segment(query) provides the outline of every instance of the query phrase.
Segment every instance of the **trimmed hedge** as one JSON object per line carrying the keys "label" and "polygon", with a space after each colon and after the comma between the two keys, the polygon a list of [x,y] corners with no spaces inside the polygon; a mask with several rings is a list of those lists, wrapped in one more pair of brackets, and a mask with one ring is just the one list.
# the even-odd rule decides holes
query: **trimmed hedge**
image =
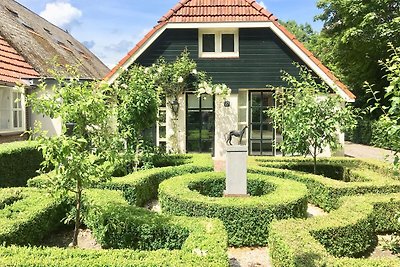
{"label": "trimmed hedge", "polygon": [[[188,173],[194,173],[214,170],[210,155],[202,154],[189,154],[187,155],[176,155],[171,157],[168,163],[175,165],[173,166],[163,167],[143,170],[121,177],[115,177],[110,181],[106,183],[98,185],[98,188],[103,189],[118,190],[122,191],[125,198],[131,205],[142,206],[151,200],[156,199],[158,195],[158,187],[160,183],[166,179],[176,176]],[[41,175],[31,179],[28,182],[28,186],[31,187],[43,188],[49,178],[51,179],[51,173],[45,175]]]}
{"label": "trimmed hedge", "polygon": [[[285,168],[296,168],[298,171],[303,166],[308,166],[310,159],[300,158],[275,158],[267,159],[253,158],[250,164],[249,172],[279,177],[280,178],[298,181],[304,183],[307,187],[309,191],[309,198],[310,202],[328,211],[338,208],[340,198],[344,196],[359,195],[370,193],[394,193],[400,191],[400,182],[390,175],[386,164],[363,160],[358,160],[342,158],[320,159],[321,162],[327,165],[338,166],[342,165],[345,170],[343,174],[354,178],[349,178],[349,182],[340,181],[322,176],[308,173],[284,169]],[[331,170],[336,169],[332,166]],[[357,180],[352,183],[351,180]]]}
{"label": "trimmed hedge", "polygon": [[[184,157],[185,161],[178,161],[184,165],[155,168],[136,172],[126,176],[114,178],[109,182],[99,186],[100,188],[114,190],[121,190],[125,198],[131,205],[142,206],[151,200],[156,199],[158,195],[158,187],[161,182],[172,177],[188,173],[195,173],[213,170],[211,157],[209,155],[199,154],[194,154]],[[183,158],[179,157],[177,158],[181,159]]]}
{"label": "trimmed hedge", "polygon": [[351,257],[363,255],[375,245],[375,233],[385,231],[394,231],[398,230],[395,218],[396,213],[400,212],[400,194],[391,194],[387,195],[369,195],[353,197],[347,197],[342,200],[340,208],[332,212],[327,216],[313,218],[305,220],[296,220],[292,219],[271,223],[269,242],[272,262],[275,267],[286,266],[306,267],[315,266],[400,266],[400,259],[371,259],[337,258],[340,257]]}
{"label": "trimmed hedge", "polygon": [[[176,215],[197,216],[214,217],[222,220],[227,230],[229,239],[229,244],[235,246],[245,246],[264,245],[267,243],[268,231],[268,227],[272,220],[306,216],[307,202],[307,190],[304,185],[294,181],[287,181],[273,177],[251,174],[248,175],[249,184],[259,184],[253,188],[255,189],[264,187],[263,191],[269,193],[258,197],[239,198],[233,198],[211,197],[200,194],[200,192],[189,189],[192,188],[203,188],[199,191],[207,192],[211,194],[215,194],[215,192],[210,193],[210,188],[205,189],[217,183],[221,184],[225,178],[225,173],[199,173],[197,174],[189,174],[172,178],[160,184],[159,193],[159,199],[164,212]],[[271,193],[271,187],[275,189]]]}
{"label": "trimmed hedge", "polygon": [[43,234],[55,229],[61,224],[61,220],[65,217],[67,211],[70,207],[70,202],[66,200],[55,199],[47,194],[43,191],[35,189],[22,188],[18,189],[0,189],[0,195],[5,195],[10,194],[10,198],[4,198],[9,200],[9,204],[0,210],[0,244],[7,245],[13,244],[22,245],[27,245],[38,244],[43,237]]}
{"label": "trimmed hedge", "polygon": [[101,244],[103,248],[107,248],[148,250],[167,249],[171,250],[176,249],[181,249],[182,245],[187,238],[189,234],[188,230],[176,224],[170,222],[174,220],[169,216],[162,216],[141,208],[130,206],[123,197],[121,192],[108,190],[89,190],[85,195],[86,214],[84,215],[85,223],[92,231],[97,241]]}
{"label": "trimmed hedge", "polygon": [[40,165],[43,160],[41,152],[37,148],[37,143],[29,141],[20,141],[22,142],[17,142],[2,144],[0,146],[0,187],[15,187],[26,186],[27,180],[37,175],[37,170],[40,169]]}
{"label": "trimmed hedge", "polygon": [[[140,249],[155,250],[153,251],[143,251],[123,249],[95,250],[25,247],[0,247],[0,266],[23,266],[78,267],[106,266],[110,267],[139,266],[228,266],[227,247],[227,236],[222,223],[218,220],[201,218],[190,218],[158,215],[141,208],[130,206],[122,196],[121,192],[95,189],[87,191],[85,195],[85,222],[92,230],[98,241],[105,247],[121,247],[125,246]],[[158,236],[167,233],[167,236]]]}

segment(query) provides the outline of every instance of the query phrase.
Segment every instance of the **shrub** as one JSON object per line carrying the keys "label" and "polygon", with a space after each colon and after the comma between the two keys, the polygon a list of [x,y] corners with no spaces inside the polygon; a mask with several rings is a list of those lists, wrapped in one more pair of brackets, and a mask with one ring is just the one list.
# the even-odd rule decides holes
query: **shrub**
{"label": "shrub", "polygon": [[189,231],[181,226],[170,222],[174,220],[169,216],[162,216],[141,208],[130,206],[123,197],[121,192],[108,190],[91,190],[85,195],[87,211],[84,217],[85,223],[93,232],[98,242],[105,248],[117,248],[119,249],[126,248],[142,250],[172,249],[181,249],[182,245],[189,235]]}
{"label": "shrub", "polygon": [[37,142],[22,141],[20,142],[16,142],[4,144],[0,144],[0,187],[12,187],[25,186],[28,179],[37,176],[36,170],[40,169],[40,165],[43,160],[41,153],[37,149]]}
{"label": "shrub", "polygon": [[55,229],[61,224],[61,220],[65,217],[67,211],[70,207],[70,202],[67,200],[62,200],[51,197],[43,191],[35,189],[21,188],[20,190],[0,189],[1,195],[9,193],[13,201],[9,202],[9,204],[0,210],[0,244],[10,245],[11,244],[25,245],[37,244],[43,238],[43,234]]}
{"label": "shrub", "polygon": [[[239,201],[237,198],[227,198],[208,197],[190,189],[200,189],[203,193],[214,195],[210,187],[217,183],[221,184],[224,179],[224,174],[220,173],[200,173],[196,174],[189,174],[172,178],[161,183],[159,190],[159,199],[164,212],[176,215],[197,216],[214,217],[222,220],[227,230],[230,245],[239,246],[265,245],[267,243],[268,231],[268,227],[272,220],[296,217],[305,217],[307,206],[307,191],[304,185],[293,181],[287,181],[277,178],[260,175],[248,174],[249,184],[259,184],[252,189],[262,188],[269,193],[256,197],[241,198]],[[271,188],[276,188],[271,193]]]}
{"label": "shrub", "polygon": [[195,173],[205,171],[210,171],[213,169],[211,159],[209,155],[191,155],[187,158],[182,156],[176,156],[176,160],[170,161],[175,164],[186,163],[179,166],[171,166],[167,167],[150,169],[136,172],[123,177],[113,178],[110,182],[100,185],[100,188],[115,190],[121,190],[123,193],[127,201],[132,205],[142,206],[146,203],[153,199],[156,199],[158,194],[158,187],[161,182],[169,178],[188,173]]}
{"label": "shrub", "polygon": [[375,232],[388,231],[393,231],[397,230],[396,224],[393,220],[394,215],[400,211],[400,194],[390,194],[388,195],[371,195],[347,197],[342,199],[340,208],[332,212],[327,216],[313,218],[305,220],[296,220],[292,219],[271,223],[269,242],[272,261],[274,266],[278,267],[283,266],[309,267],[310,266],[400,266],[400,260],[383,259],[379,260],[347,258],[337,258],[342,256],[349,257],[360,256],[367,252],[375,243]]}
{"label": "shrub", "polygon": [[[400,182],[390,175],[386,168],[387,165],[382,163],[375,163],[374,161],[356,160],[341,158],[325,159],[321,159],[320,163],[336,166],[340,165],[345,167],[343,173],[345,180],[349,180],[349,182],[340,181],[327,178],[323,176],[290,170],[280,169],[278,168],[292,168],[306,170],[302,164],[310,162],[310,159],[300,158],[290,158],[286,159],[278,158],[264,159],[256,158],[251,160],[251,164],[249,168],[249,173],[256,173],[278,177],[291,180],[295,180],[304,183],[307,187],[309,191],[309,198],[310,202],[328,211],[332,210],[338,207],[339,199],[344,196],[358,195],[370,193],[391,193],[400,191]],[[329,176],[333,176],[332,172]]]}
{"label": "shrub", "polygon": [[0,266],[25,266],[74,267],[110,266],[108,267],[150,266],[228,266],[228,260],[226,252],[227,244],[227,236],[222,223],[218,220],[202,218],[192,218],[158,215],[137,207],[130,206],[123,198],[121,192],[95,189],[87,191],[85,195],[85,222],[92,230],[97,239],[106,247],[131,247],[155,251],[144,251],[123,249],[101,250],[93,250],[32,247],[0,246]]}

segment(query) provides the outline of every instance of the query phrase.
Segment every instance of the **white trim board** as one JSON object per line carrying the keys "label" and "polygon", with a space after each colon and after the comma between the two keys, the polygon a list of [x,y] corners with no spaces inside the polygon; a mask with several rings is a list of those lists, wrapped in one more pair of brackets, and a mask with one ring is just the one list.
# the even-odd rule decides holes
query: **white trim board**
{"label": "white trim board", "polygon": [[272,22],[227,22],[225,23],[168,23],[156,31],[125,63],[108,79],[107,83],[112,84],[120,74],[121,70],[125,70],[136,61],[139,56],[146,51],[149,47],[166,29],[200,29],[211,28],[215,29],[234,28],[270,28],[293,52],[312,70],[325,82],[340,96],[347,102],[354,102],[355,100],[349,97],[344,90],[343,90],[315,63],[287,36]]}

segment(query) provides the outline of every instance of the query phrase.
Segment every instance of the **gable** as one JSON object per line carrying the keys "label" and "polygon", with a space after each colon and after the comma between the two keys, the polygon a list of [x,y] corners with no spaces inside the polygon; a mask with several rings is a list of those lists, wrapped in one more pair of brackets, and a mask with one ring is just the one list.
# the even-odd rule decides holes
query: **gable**
{"label": "gable", "polygon": [[240,58],[199,58],[198,33],[198,29],[168,29],[163,32],[151,46],[138,57],[135,63],[145,66],[149,66],[157,61],[158,57],[163,57],[168,61],[174,61],[181,53],[185,49],[187,49],[192,59],[196,61],[199,70],[205,71],[212,77],[214,82],[227,84],[234,92],[243,88],[261,89],[266,88],[266,85],[279,86],[285,86],[281,79],[281,69],[295,76],[298,76],[298,69],[291,63],[296,62],[304,64],[297,55],[292,52],[269,28],[243,28],[239,30],[240,44]]}
{"label": "gable", "polygon": [[[181,0],[179,3],[160,19],[159,24],[154,27],[113,69],[105,78],[111,84],[119,75],[121,71],[125,70],[132,64],[162,35],[164,31],[172,29],[204,29],[211,28],[215,29],[232,28],[259,28],[270,29],[284,44],[295,55],[323,81],[329,85],[333,91],[349,102],[354,102],[356,96],[350,92],[347,87],[336,78],[331,71],[327,68],[290,33],[285,27],[281,25],[273,15],[264,9],[253,0],[236,0],[232,1],[224,0]],[[247,21],[246,18],[254,17],[254,21]],[[220,9],[220,13],[215,11]]]}

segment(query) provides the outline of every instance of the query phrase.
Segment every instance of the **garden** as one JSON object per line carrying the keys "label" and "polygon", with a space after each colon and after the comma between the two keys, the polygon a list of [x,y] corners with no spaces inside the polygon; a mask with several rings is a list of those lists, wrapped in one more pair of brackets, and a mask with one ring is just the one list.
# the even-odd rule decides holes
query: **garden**
{"label": "garden", "polygon": [[[0,264],[4,266],[229,266],[227,247],[268,247],[273,266],[398,266],[400,261],[397,257],[368,257],[377,245],[377,236],[383,234],[395,234],[399,227],[398,218],[400,199],[400,180],[390,172],[386,163],[344,158],[318,159],[318,174],[313,174],[313,159],[301,157],[275,158],[249,157],[248,191],[251,196],[240,201],[235,198],[221,197],[224,186],[224,173],[214,173],[210,155],[195,154],[166,156],[164,161],[153,168],[115,177],[87,188],[83,191],[81,226],[90,230],[101,249],[70,248],[46,245],[43,241],[64,229],[73,227],[73,220],[66,224],[62,220],[69,214],[74,214],[74,194],[53,195],[44,187],[52,178],[52,173],[36,176],[30,169],[40,167],[40,156],[37,152],[38,142],[23,142],[2,146],[0,162],[5,165],[20,158],[22,153],[30,160],[20,161],[20,166],[27,171],[16,175],[12,170],[1,174],[2,179],[9,181],[0,192],[1,231]],[[310,203],[321,208],[328,214],[324,216],[307,217],[307,205]],[[145,205],[159,199],[162,213],[147,210]]]}
{"label": "garden", "polygon": [[[34,111],[53,117],[60,117],[65,123],[61,136],[50,137],[37,126],[30,134],[34,140],[0,145],[0,266],[229,266],[228,247],[267,247],[273,266],[400,266],[400,260],[396,255],[386,254],[377,258],[374,253],[380,246],[387,252],[399,253],[400,180],[398,173],[398,158],[393,166],[383,162],[346,158],[317,158],[318,154],[328,145],[333,148],[338,147],[336,132],[352,125],[355,116],[350,108],[337,109],[338,100],[312,79],[307,71],[300,67],[300,82],[288,74],[283,74],[283,79],[293,87],[291,91],[281,87],[276,97],[282,104],[269,111],[285,136],[279,147],[291,157],[248,157],[247,187],[249,196],[244,198],[224,197],[225,173],[215,172],[211,156],[204,154],[181,154],[176,144],[179,135],[171,135],[169,154],[147,145],[142,133],[157,120],[160,97],[168,97],[170,106],[190,84],[200,97],[204,94],[228,95],[231,91],[224,85],[215,85],[205,73],[198,72],[186,52],[174,63],[159,62],[148,68],[135,66],[122,75],[122,79],[113,87],[101,83],[79,82],[78,78],[63,78],[54,72],[57,82],[51,95],[32,93],[27,100]],[[388,76],[389,85],[387,95],[393,94],[392,106],[380,120],[397,141],[398,125],[399,80],[395,72]],[[79,233],[86,229],[99,246],[86,249],[79,246]],[[67,230],[70,235],[69,245],[50,244],[46,241]],[[324,211],[324,216],[310,216],[306,213],[311,204]],[[386,63],[391,66],[398,66],[398,55]],[[159,202],[159,209],[149,211],[149,203]],[[378,239],[383,235],[391,236],[384,244]]]}

